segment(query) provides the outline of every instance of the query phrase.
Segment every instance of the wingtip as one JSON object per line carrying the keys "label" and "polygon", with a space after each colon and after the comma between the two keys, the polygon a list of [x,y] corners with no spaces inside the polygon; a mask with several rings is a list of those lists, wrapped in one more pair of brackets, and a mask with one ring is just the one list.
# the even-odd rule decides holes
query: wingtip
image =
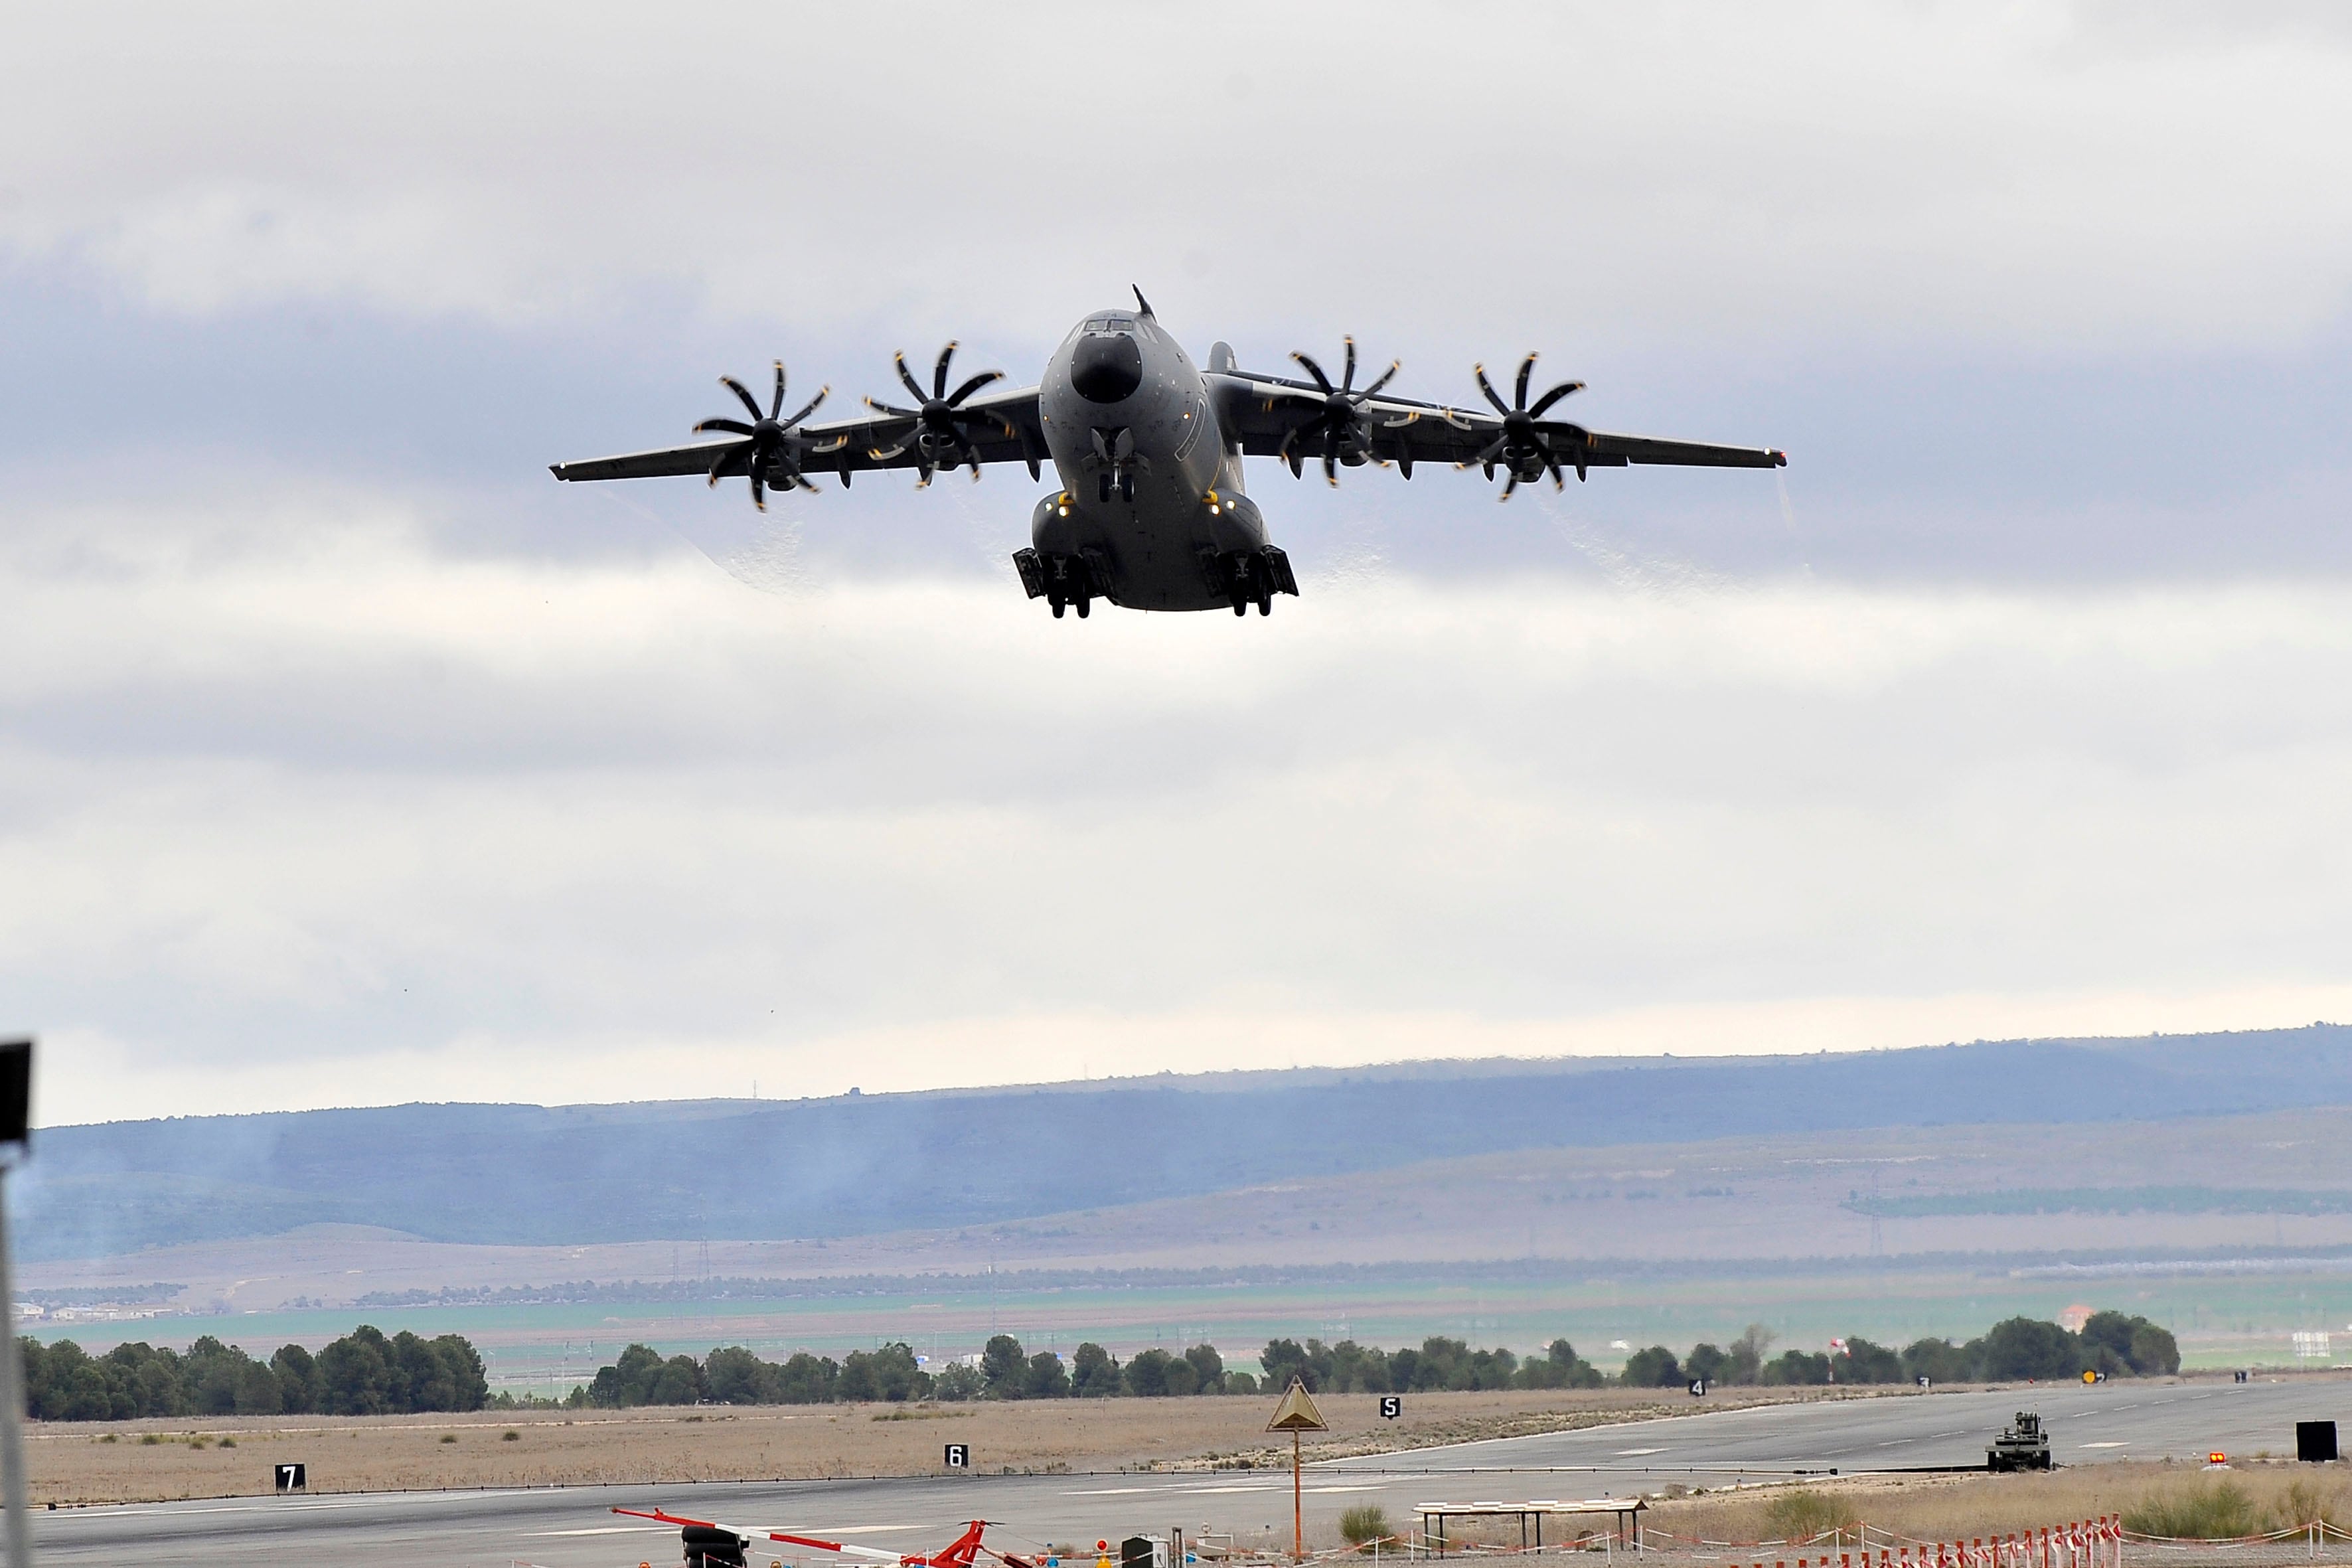
{"label": "wingtip", "polygon": [[1775,449],[1772,453],[1775,468],[1782,468],[1788,467],[1788,457],[1785,451]]}
{"label": "wingtip", "polygon": [[560,480],[564,480],[563,464],[559,463],[549,465],[549,470],[553,477]]}

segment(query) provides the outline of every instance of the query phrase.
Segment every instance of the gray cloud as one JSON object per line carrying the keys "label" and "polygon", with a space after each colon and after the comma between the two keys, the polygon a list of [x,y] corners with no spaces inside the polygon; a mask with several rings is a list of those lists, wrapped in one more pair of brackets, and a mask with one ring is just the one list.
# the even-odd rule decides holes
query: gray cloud
{"label": "gray cloud", "polygon": [[[740,13],[723,50],[619,8],[326,14],[265,7],[54,11],[0,70],[0,132],[16,150],[1,197],[0,867],[25,894],[0,916],[0,984],[63,1046],[55,1108],[143,1110],[500,1092],[538,1098],[936,1081],[1434,1050],[1850,1046],[1991,1029],[2294,1023],[2338,993],[2347,744],[2346,279],[2352,257],[2352,42],[2328,7],[2236,11],[2227,31],[2126,8],[1503,9],[1455,39],[1415,12],[1199,11],[1105,26],[1095,11],[905,12],[881,48],[866,13]],[[556,487],[545,461],[673,439],[773,353],[845,400],[946,336],[1024,376],[1075,314],[1138,279],[1196,350],[1223,334],[1258,363],[1355,331],[1424,395],[1465,397],[1468,364],[1540,346],[1600,426],[1788,446],[1788,476],[1625,473],[1496,506],[1473,475],[1253,476],[1309,592],[1269,622],[1112,616],[1057,626],[1018,599],[1004,557],[1024,539],[1027,479],[829,490],[758,519],[732,489]]]}

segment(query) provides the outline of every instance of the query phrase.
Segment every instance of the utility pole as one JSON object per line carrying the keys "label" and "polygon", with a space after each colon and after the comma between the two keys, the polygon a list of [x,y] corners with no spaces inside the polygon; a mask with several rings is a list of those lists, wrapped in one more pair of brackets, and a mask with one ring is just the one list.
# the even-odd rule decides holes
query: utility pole
{"label": "utility pole", "polygon": [[[22,1429],[25,1415],[22,1363],[14,1318],[14,1295],[5,1193],[0,1191],[0,1493],[5,1493],[6,1542],[10,1568],[32,1568]],[[0,1175],[29,1153],[29,1095],[32,1042],[25,1040],[0,1044]]]}

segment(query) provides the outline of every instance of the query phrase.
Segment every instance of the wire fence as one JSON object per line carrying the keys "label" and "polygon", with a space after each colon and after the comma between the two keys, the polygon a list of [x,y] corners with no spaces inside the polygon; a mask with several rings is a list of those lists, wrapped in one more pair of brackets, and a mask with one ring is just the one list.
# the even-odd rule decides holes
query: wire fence
{"label": "wire fence", "polygon": [[[2125,1568],[2127,1553],[2139,1563],[2179,1563],[2209,1554],[2219,1560],[2247,1564],[2338,1558],[2352,1554],[2352,1532],[2326,1519],[2238,1537],[2216,1538],[2163,1536],[2127,1529],[2118,1514],[2029,1531],[1946,1541],[1916,1538],[1867,1524],[1794,1540],[1721,1541],[1645,1527],[1629,1540],[1602,1530],[1538,1547],[1400,1535],[1310,1553],[1310,1561],[1396,1557],[1417,1562],[1445,1557],[1545,1556],[1567,1554],[1658,1554],[1722,1563],[1728,1568]],[[1229,1560],[1237,1564],[1289,1560],[1288,1555],[1234,1552]]]}

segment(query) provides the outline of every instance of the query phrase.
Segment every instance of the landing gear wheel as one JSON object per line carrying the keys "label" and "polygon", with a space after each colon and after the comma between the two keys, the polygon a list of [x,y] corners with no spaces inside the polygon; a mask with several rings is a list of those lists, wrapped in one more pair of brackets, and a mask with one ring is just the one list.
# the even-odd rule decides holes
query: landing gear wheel
{"label": "landing gear wheel", "polygon": [[1055,618],[1063,618],[1066,607],[1066,602],[1057,597],[1050,601],[1051,610]]}
{"label": "landing gear wheel", "polygon": [[1110,500],[1113,485],[1112,475],[1107,470],[1098,474],[1097,493],[1099,501],[1106,504]]}
{"label": "landing gear wheel", "polygon": [[1261,616],[1270,616],[1272,597],[1270,593],[1261,593],[1255,602]]}
{"label": "landing gear wheel", "polygon": [[1133,472],[1126,472],[1119,476],[1118,486],[1122,500],[1131,503],[1134,499],[1135,484]]}
{"label": "landing gear wheel", "polygon": [[1237,595],[1233,600],[1232,605],[1234,614],[1238,617],[1245,616],[1248,606],[1248,601],[1244,597]]}
{"label": "landing gear wheel", "polygon": [[1079,619],[1088,618],[1090,605],[1090,599],[1083,596],[1075,601],[1075,607]]}

